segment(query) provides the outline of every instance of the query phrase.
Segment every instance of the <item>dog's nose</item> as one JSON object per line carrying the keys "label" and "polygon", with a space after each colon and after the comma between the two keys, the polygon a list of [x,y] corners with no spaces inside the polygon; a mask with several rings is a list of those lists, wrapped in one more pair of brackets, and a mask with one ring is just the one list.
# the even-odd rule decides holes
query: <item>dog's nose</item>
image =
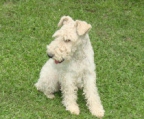
{"label": "dog's nose", "polygon": [[48,52],[48,57],[51,58],[53,58],[54,55],[49,53]]}

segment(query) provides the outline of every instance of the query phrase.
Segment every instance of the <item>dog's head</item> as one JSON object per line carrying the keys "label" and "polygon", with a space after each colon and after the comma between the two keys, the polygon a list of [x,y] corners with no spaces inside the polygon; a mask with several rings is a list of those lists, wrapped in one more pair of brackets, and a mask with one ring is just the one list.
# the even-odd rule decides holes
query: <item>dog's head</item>
{"label": "dog's head", "polygon": [[70,60],[73,56],[74,58],[75,53],[85,41],[83,41],[87,39],[85,37],[88,32],[91,28],[91,25],[87,23],[84,21],[76,20],[75,22],[71,17],[67,16],[63,16],[60,20],[58,24],[58,27],[62,27],[60,29],[55,32],[53,36],[54,40],[47,46],[47,53],[49,57],[49,58],[53,58],[56,64],[61,63],[66,60]]}

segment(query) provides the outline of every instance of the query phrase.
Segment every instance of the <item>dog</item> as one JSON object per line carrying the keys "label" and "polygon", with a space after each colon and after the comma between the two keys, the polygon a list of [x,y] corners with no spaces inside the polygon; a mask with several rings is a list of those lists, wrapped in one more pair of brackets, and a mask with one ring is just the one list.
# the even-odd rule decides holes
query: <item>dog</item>
{"label": "dog", "polygon": [[79,20],[75,20],[75,21],[69,16],[63,16],[60,20],[57,26],[61,28],[55,32],[53,36],[54,40],[48,45],[47,46],[47,54],[49,58],[49,59],[44,65],[41,70],[40,75],[40,77],[35,85],[37,89],[38,90],[44,93],[47,97],[51,99],[55,97],[54,92],[61,90],[62,94],[62,99],[63,97],[62,103],[70,113],[78,115],[81,112],[77,103],[77,92],[79,88],[82,89],[85,96],[87,106],[91,113],[93,115],[101,119],[104,115],[104,110],[100,99],[96,85],[96,75],[94,59],[94,53],[90,40],[88,33],[92,27],[91,26],[91,25],[84,21]]}

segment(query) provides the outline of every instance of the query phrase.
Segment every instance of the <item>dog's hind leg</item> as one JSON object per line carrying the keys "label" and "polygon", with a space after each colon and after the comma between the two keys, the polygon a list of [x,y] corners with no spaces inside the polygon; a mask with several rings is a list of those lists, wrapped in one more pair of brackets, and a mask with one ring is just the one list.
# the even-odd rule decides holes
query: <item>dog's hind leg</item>
{"label": "dog's hind leg", "polygon": [[50,59],[50,60],[46,62],[46,63],[42,68],[40,73],[40,77],[38,81],[35,85],[37,89],[38,90],[43,92],[47,97],[52,99],[53,97],[54,99],[54,94],[52,94],[60,89],[60,87],[58,81],[58,74],[57,70],[53,67],[53,60]]}

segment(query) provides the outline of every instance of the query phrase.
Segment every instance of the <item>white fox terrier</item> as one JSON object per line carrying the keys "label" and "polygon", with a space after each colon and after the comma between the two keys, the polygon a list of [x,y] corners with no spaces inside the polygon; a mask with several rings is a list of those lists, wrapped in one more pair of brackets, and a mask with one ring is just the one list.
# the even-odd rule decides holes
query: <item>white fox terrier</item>
{"label": "white fox terrier", "polygon": [[60,20],[58,24],[61,28],[55,32],[53,36],[54,40],[47,46],[47,53],[50,59],[48,60],[42,68],[40,73],[40,77],[38,81],[35,85],[37,89],[38,90],[42,91],[47,97],[48,98],[54,98],[54,92],[61,90],[62,94],[63,101],[62,102],[66,109],[67,110],[74,114],[78,115],[80,112],[79,107],[77,103],[77,94],[78,88],[83,88],[83,90],[87,103],[87,105],[92,115],[96,116],[101,119],[104,115],[104,110],[97,90],[96,83],[96,75],[94,59],[94,54],[89,37],[88,32],[91,28],[91,25],[83,21],[78,20],[74,21],[71,17],[67,16],[63,16]]}

